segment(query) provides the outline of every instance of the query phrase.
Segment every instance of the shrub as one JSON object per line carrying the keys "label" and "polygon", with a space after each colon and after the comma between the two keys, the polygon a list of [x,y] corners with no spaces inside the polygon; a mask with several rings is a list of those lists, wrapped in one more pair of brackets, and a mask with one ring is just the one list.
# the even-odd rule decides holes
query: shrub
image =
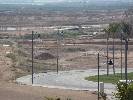
{"label": "shrub", "polygon": [[131,83],[127,84],[122,82],[118,82],[117,85],[117,93],[115,93],[115,97],[119,100],[133,100],[133,83]]}
{"label": "shrub", "polygon": [[11,59],[12,59],[13,62],[16,62],[17,58],[16,58],[15,54],[11,53],[9,53],[5,56],[7,57]]}
{"label": "shrub", "polygon": [[81,48],[68,48],[63,51],[67,52],[71,52],[84,51],[85,53],[85,49]]}

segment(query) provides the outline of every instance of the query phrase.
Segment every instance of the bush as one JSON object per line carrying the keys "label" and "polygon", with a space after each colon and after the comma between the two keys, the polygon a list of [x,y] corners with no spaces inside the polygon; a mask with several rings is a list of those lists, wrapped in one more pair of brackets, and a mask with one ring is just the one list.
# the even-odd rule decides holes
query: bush
{"label": "bush", "polygon": [[16,56],[14,55],[16,54],[10,53],[9,53],[5,56],[7,57],[11,59],[12,59],[13,62],[16,62],[17,60]]}
{"label": "bush", "polygon": [[127,84],[122,82],[118,82],[117,85],[117,93],[115,93],[115,97],[119,100],[133,100],[133,83],[131,83]]}
{"label": "bush", "polygon": [[63,51],[68,52],[74,52],[81,51],[85,52],[85,49],[81,48],[68,48]]}
{"label": "bush", "polygon": [[77,30],[78,31],[64,31],[63,33],[63,37],[66,38],[72,38],[76,37],[80,35],[89,35],[86,33],[82,33]]}
{"label": "bush", "polygon": [[19,56],[26,57],[27,57],[28,54],[27,54],[23,51],[19,49],[18,52]]}

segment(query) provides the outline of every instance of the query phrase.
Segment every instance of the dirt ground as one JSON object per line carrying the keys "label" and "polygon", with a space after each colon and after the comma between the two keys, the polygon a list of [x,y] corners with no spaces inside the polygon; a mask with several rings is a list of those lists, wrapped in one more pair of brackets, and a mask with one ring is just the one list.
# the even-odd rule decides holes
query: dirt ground
{"label": "dirt ground", "polygon": [[61,100],[66,100],[67,98],[71,98],[73,100],[96,100],[97,98],[98,97],[90,92],[86,91],[77,91],[67,90],[53,89],[38,87],[26,86],[22,86],[10,83],[6,84],[8,83],[2,84],[4,83],[0,83],[0,99],[3,100],[46,100],[45,97],[51,97],[55,98],[59,97],[63,99]]}
{"label": "dirt ground", "polygon": [[50,97],[55,98],[59,97],[63,99],[61,100],[67,100],[67,98],[71,98],[73,100],[96,100],[97,96],[91,92],[87,91],[79,91],[65,90],[57,89],[53,89],[38,87],[26,86],[17,84],[13,81],[12,81],[15,77],[15,71],[21,71],[20,69],[14,68],[12,66],[13,62],[8,58],[5,56],[8,51],[13,49],[10,47],[5,47],[1,46],[1,53],[0,60],[1,58],[0,65],[0,100],[46,100],[45,97]]}
{"label": "dirt ground", "polygon": [[[12,52],[12,47],[6,47],[0,46],[1,53],[0,56],[0,99],[3,100],[45,100],[45,97],[59,97],[63,99],[61,100],[67,100],[65,99],[70,98],[73,100],[97,100],[97,95],[93,94],[92,92],[86,91],[75,91],[69,90],[53,89],[38,87],[27,86],[16,84],[15,81],[14,82],[16,72],[22,72],[22,70],[13,66],[14,63],[13,63],[11,59],[10,59],[5,56],[8,51]],[[84,44],[86,45],[78,45],[74,46],[72,45],[66,46],[60,49],[59,62],[62,68],[71,70],[72,69],[80,69],[97,68],[97,52],[100,52],[100,64],[102,67],[102,68],[106,67],[106,63],[105,65],[106,59],[106,45],[102,44],[104,45]],[[132,50],[133,46],[131,45],[129,46],[128,59],[128,67],[133,67],[133,54]],[[120,50],[116,50],[115,53],[115,65],[116,67],[120,67]],[[109,54],[109,58],[112,59],[112,51],[110,51]],[[121,47],[115,44],[115,48],[118,49]],[[124,49],[123,51],[123,67],[124,65]],[[46,60],[46,62],[53,62],[53,60]],[[73,50],[69,48],[74,48],[75,51],[70,51]],[[110,50],[112,47],[113,46],[109,46]],[[51,52],[55,52],[56,48],[54,51]]]}

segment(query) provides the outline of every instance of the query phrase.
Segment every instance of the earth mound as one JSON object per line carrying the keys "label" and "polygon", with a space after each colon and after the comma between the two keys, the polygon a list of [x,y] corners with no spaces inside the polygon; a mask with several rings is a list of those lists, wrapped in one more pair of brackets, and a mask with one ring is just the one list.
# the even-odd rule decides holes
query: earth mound
{"label": "earth mound", "polygon": [[37,56],[35,56],[35,59],[43,60],[54,59],[56,57],[49,53],[42,53]]}

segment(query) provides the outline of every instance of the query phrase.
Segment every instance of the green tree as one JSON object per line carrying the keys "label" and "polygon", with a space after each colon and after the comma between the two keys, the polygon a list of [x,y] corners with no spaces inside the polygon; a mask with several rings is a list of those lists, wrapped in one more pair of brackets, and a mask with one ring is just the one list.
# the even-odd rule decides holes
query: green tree
{"label": "green tree", "polygon": [[113,71],[115,75],[115,73],[114,60],[114,48],[115,50],[114,45],[115,42],[114,39],[116,35],[119,31],[120,25],[121,24],[117,23],[113,22],[115,23],[110,23],[108,27],[106,28],[108,29],[103,30],[108,34],[108,38],[109,36],[113,38]]}
{"label": "green tree", "polygon": [[[130,34],[131,36],[132,29],[132,25],[131,24],[127,22],[123,22],[119,23],[117,22],[113,22],[115,23],[110,23],[108,27],[105,29],[104,30],[104,31],[107,35],[107,46],[108,44],[108,38],[111,37],[113,38],[113,71],[115,75],[114,61],[114,45],[115,43],[114,38],[118,37],[119,36],[121,35],[119,34],[123,34],[123,36],[129,40]],[[107,58],[108,60],[108,57]]]}
{"label": "green tree", "polygon": [[110,23],[108,28],[106,29],[108,33],[109,31],[109,33],[112,38],[116,37],[117,34],[120,30],[120,23],[119,23],[113,22],[115,23]]}
{"label": "green tree", "polygon": [[131,34],[132,30],[132,25],[130,23],[126,22],[122,22],[121,25],[121,29],[124,34],[128,39],[128,41]]}
{"label": "green tree", "polygon": [[133,83],[131,83],[127,84],[122,82],[118,82],[117,85],[117,92],[114,94],[117,99],[120,100],[133,100]]}
{"label": "green tree", "polygon": [[117,22],[113,22],[115,23],[110,23],[108,27],[105,29],[104,28],[104,32],[109,34],[109,36],[113,38],[114,37],[120,36],[120,32],[123,32],[123,35],[129,37],[131,34],[132,33],[132,29],[133,29],[131,24],[128,22],[119,22],[121,23]]}

